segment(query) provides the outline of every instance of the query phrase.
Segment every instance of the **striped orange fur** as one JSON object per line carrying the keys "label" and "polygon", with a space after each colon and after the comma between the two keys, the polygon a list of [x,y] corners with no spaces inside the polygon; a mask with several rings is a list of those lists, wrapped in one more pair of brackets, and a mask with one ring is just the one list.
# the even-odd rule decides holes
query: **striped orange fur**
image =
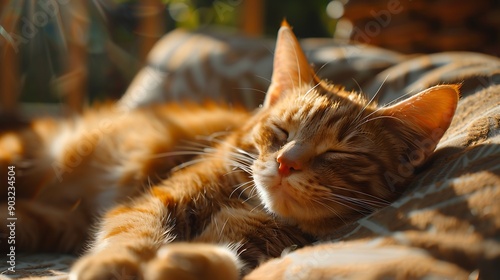
{"label": "striped orange fur", "polygon": [[[41,185],[36,196],[26,196],[32,203],[53,207],[55,212],[66,211],[78,201],[78,206],[55,221],[48,222],[51,216],[43,218],[32,208],[26,207],[26,216],[38,216],[23,229],[28,237],[21,245],[34,251],[42,248],[42,237],[28,234],[43,223],[52,223],[55,233],[46,232],[54,249],[74,249],[79,247],[86,236],[75,237],[71,245],[59,246],[55,237],[86,229],[102,209],[109,209],[97,221],[96,231],[87,253],[73,266],[70,279],[105,279],[135,277],[147,279],[237,279],[265,260],[280,256],[286,248],[309,245],[313,241],[326,236],[341,226],[390,203],[403,191],[415,168],[422,166],[449,125],[458,100],[458,85],[437,86],[390,106],[379,108],[361,94],[349,92],[320,80],[311,69],[289,25],[285,23],[279,31],[276,49],[272,82],[263,107],[252,114],[214,106],[186,108],[163,106],[109,116],[106,109],[89,113],[80,120],[62,122],[54,127],[52,136],[41,135],[37,150],[42,154],[34,156],[47,163],[55,161],[67,169],[59,183],[53,180],[36,182],[51,170],[41,168],[31,183]],[[113,120],[102,135],[90,129],[105,117]],[[200,141],[198,135],[208,135],[208,142],[194,145],[194,150],[178,150],[183,143]],[[78,146],[83,136],[90,152],[78,161],[83,149]],[[60,146],[50,141],[62,133],[68,134]],[[16,151],[20,158],[29,154]],[[56,151],[46,156],[47,150]],[[180,163],[182,168],[173,168]]]}

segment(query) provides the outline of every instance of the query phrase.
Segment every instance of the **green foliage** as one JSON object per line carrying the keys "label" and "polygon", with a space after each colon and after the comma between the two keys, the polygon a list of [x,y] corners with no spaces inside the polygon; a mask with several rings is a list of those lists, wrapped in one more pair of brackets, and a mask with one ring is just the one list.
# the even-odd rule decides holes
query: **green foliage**
{"label": "green foliage", "polygon": [[[303,0],[289,0],[287,1],[264,1],[263,17],[264,23],[264,31],[266,35],[274,36],[276,31],[279,26],[282,19],[286,18],[290,21],[299,37],[318,37],[331,36],[333,33],[334,21],[327,17],[325,10],[330,0],[308,0],[306,4]],[[166,5],[171,21],[175,27],[181,27],[191,29],[196,29],[211,25],[219,25],[229,27],[237,28],[239,23],[239,16],[246,12],[243,8],[243,0],[162,0]]]}

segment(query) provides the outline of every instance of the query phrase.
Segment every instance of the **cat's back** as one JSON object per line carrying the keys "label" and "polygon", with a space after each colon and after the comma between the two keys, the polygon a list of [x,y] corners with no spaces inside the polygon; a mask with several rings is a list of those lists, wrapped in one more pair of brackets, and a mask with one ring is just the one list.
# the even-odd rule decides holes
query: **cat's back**
{"label": "cat's back", "polygon": [[[1,161],[3,165],[16,165],[18,169],[19,195],[26,197],[36,196],[38,200],[62,203],[79,199],[96,202],[97,205],[89,206],[99,208],[110,201],[119,201],[143,191],[147,186],[166,177],[171,169],[179,164],[188,160],[202,148],[194,144],[214,134],[222,135],[243,124],[250,114],[242,109],[210,103],[200,105],[192,104],[164,104],[129,110],[112,105],[101,105],[88,110],[80,116],[62,119],[44,118],[36,119],[28,125],[16,130],[4,131],[0,133]],[[211,144],[202,141],[204,146]]]}

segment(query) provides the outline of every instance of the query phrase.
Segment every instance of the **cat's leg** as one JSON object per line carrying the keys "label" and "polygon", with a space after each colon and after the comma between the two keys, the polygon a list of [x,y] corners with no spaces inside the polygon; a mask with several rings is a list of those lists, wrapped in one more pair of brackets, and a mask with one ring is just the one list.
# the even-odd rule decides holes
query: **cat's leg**
{"label": "cat's leg", "polygon": [[285,249],[296,246],[300,247],[311,242],[305,238],[304,234],[295,227],[279,223],[266,213],[240,204],[239,206],[223,208],[213,212],[202,233],[198,233],[190,243],[173,243],[163,245],[157,252],[155,257],[145,266],[144,275],[146,280],[167,279],[237,279],[249,272],[262,262],[274,257],[280,256]]}
{"label": "cat's leg", "polygon": [[236,252],[221,246],[206,244],[180,243],[165,244],[175,240],[173,230],[166,225],[174,223],[170,219],[163,201],[152,196],[146,196],[139,202],[131,206],[120,206],[109,212],[104,219],[96,241],[91,251],[73,266],[69,279],[174,279],[178,280],[211,279],[239,279],[239,269]]}
{"label": "cat's leg", "polygon": [[189,242],[178,242],[163,245],[157,252],[154,258],[145,266],[144,273],[145,279],[150,280],[170,279],[197,280],[239,279],[244,271],[245,265],[244,261],[239,258],[241,254],[245,255],[242,251],[250,251],[261,259],[266,259],[265,255],[257,253],[255,248],[249,248],[244,246],[246,245],[247,234],[254,231],[252,225],[255,223],[259,223],[259,219],[254,217],[250,214],[248,209],[228,208],[224,208],[219,210],[214,210],[209,220],[206,221],[206,226],[202,232],[196,235],[194,239]]}
{"label": "cat's leg", "polygon": [[161,197],[149,194],[142,197],[132,204],[127,206],[119,206],[107,213],[103,220],[93,248],[73,266],[70,275],[70,279],[86,280],[95,279],[172,279],[178,280],[199,279],[239,279],[239,267],[236,252],[225,247],[207,244],[179,243],[170,243],[176,239],[175,218],[170,215],[168,211],[172,211],[176,201],[165,192]]}
{"label": "cat's leg", "polygon": [[142,265],[154,257],[159,247],[173,237],[165,226],[168,222],[167,207],[161,200],[151,195],[144,195],[132,204],[116,206],[103,217],[99,227],[99,231],[92,247],[88,253],[79,260],[73,267],[70,274],[70,279],[88,280],[111,279],[142,279]]}

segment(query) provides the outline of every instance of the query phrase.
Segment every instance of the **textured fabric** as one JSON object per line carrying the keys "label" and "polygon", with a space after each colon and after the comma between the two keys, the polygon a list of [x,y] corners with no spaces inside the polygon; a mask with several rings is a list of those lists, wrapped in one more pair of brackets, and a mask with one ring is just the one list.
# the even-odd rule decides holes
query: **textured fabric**
{"label": "textured fabric", "polygon": [[[153,49],[148,58],[148,63],[135,78],[121,100],[123,105],[132,108],[157,102],[191,100],[201,102],[208,99],[241,104],[253,109],[263,102],[266,91],[270,83],[272,69],[274,41],[258,40],[235,36],[219,36],[200,33],[191,33],[181,30],[176,30],[165,36]],[[320,76],[342,85],[349,89],[356,89],[388,67],[402,60],[403,56],[393,52],[363,45],[349,45],[336,43],[329,39],[306,39],[301,42],[306,54]]]}

